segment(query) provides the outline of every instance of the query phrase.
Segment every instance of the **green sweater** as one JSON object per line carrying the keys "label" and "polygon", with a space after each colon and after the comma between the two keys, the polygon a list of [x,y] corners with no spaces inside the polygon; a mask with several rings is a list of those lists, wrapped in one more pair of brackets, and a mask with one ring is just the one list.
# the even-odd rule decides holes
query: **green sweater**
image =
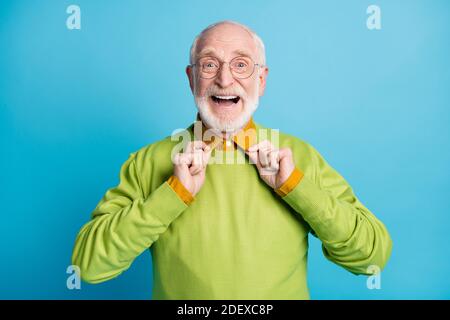
{"label": "green sweater", "polygon": [[[168,137],[132,153],[121,169],[119,185],[108,190],[93,212],[91,221],[82,227],[76,240],[72,258],[74,264],[80,267],[82,280],[92,283],[98,283],[114,278],[130,267],[133,260],[145,250],[151,250],[154,269],[153,299],[308,299],[307,270],[308,232],[322,240],[324,257],[356,274],[368,274],[367,268],[373,264],[383,269],[390,255],[392,243],[386,228],[355,196],[350,186],[322,157],[312,146],[294,136],[279,133],[279,147],[290,147],[297,167],[305,174],[293,190],[284,197],[280,196],[260,179],[255,165],[248,163],[211,163],[207,166],[205,183],[193,202],[187,205],[167,182],[173,171],[171,156],[173,149],[179,142]],[[240,149],[229,151],[213,150],[211,157],[240,157],[246,159]],[[264,128],[256,123],[256,130]],[[185,131],[192,134],[192,126]]]}

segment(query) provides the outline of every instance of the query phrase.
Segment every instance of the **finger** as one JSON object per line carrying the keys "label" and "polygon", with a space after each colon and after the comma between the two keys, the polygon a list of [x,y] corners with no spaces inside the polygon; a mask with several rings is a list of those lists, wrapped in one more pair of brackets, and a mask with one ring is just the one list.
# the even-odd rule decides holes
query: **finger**
{"label": "finger", "polygon": [[206,146],[202,155],[203,165],[203,170],[208,165],[210,157],[211,157],[212,149],[211,150],[210,146]]}
{"label": "finger", "polygon": [[202,148],[204,152],[206,152],[210,150],[211,150],[211,148],[209,144],[203,141],[202,142]]}
{"label": "finger", "polygon": [[286,158],[287,157],[291,157],[292,155],[292,150],[288,148],[281,148],[278,153],[279,155],[280,161]]}
{"label": "finger", "polygon": [[269,153],[270,164],[269,165],[269,169],[275,173],[278,172],[279,168],[279,150],[274,150]]}
{"label": "finger", "polygon": [[264,168],[268,167],[270,165],[269,154],[270,151],[266,149],[259,149],[258,153],[260,162],[261,162],[261,166]]}
{"label": "finger", "polygon": [[180,153],[179,153],[175,155],[174,160],[174,165],[178,166],[182,166],[187,167],[192,163],[192,154]]}
{"label": "finger", "polygon": [[279,151],[279,162],[280,164],[286,162],[286,161],[290,161],[292,158],[292,150],[289,148],[281,148]]}
{"label": "finger", "polygon": [[255,164],[258,168],[260,167],[260,163],[258,157],[258,152],[256,151],[246,151],[247,156],[248,154],[250,164]]}
{"label": "finger", "polygon": [[201,160],[202,155],[200,154],[193,154],[193,160],[191,165],[189,168],[190,171],[192,175],[195,175],[202,171],[203,168],[202,163],[202,158]]}
{"label": "finger", "polygon": [[202,170],[207,167],[212,151],[212,147],[204,142],[202,142],[201,149],[202,150],[198,150],[199,154],[199,158],[198,159],[202,168]]}
{"label": "finger", "polygon": [[261,167],[265,168],[269,166],[269,158],[267,153],[268,153],[267,151],[259,150],[258,152],[259,160],[261,163]]}
{"label": "finger", "polygon": [[278,170],[277,159],[277,155],[276,153],[272,151],[273,152],[268,152],[266,156],[267,158],[267,164],[263,167],[261,169],[260,174],[263,175],[271,175],[276,174]]}
{"label": "finger", "polygon": [[201,146],[202,149],[198,149],[195,151],[194,164],[199,167],[200,172],[201,171],[205,169],[209,162],[210,157],[212,152],[212,148],[207,144],[203,142]]}
{"label": "finger", "polygon": [[259,144],[255,144],[251,146],[247,149],[247,152],[254,152],[258,150],[259,146]]}
{"label": "finger", "polygon": [[189,169],[189,171],[192,176],[195,175],[199,174],[202,170],[202,168],[197,166],[191,166]]}
{"label": "finger", "polygon": [[186,152],[193,152],[198,150],[203,151],[208,148],[209,148],[209,145],[203,141],[201,140],[199,140],[189,141],[186,147]]}
{"label": "finger", "polygon": [[192,176],[197,174],[202,171],[205,165],[204,163],[203,156],[204,150],[208,150],[208,145],[204,142],[200,140],[196,140],[188,143],[186,147],[185,152],[184,154],[188,154],[191,160],[189,168],[189,172],[190,172]]}
{"label": "finger", "polygon": [[193,151],[194,149],[194,141],[189,141],[185,147],[182,151],[184,153],[189,153]]}
{"label": "finger", "polygon": [[180,153],[177,153],[173,155],[172,159],[172,163],[176,166],[178,166],[180,163]]}
{"label": "finger", "polygon": [[266,149],[273,150],[274,148],[273,144],[269,141],[268,140],[264,140],[260,142],[259,143],[252,146],[248,148],[248,151],[252,152],[257,151],[261,149]]}
{"label": "finger", "polygon": [[271,142],[267,140],[264,140],[259,143],[249,148],[249,151],[252,152],[256,151],[258,152],[258,156],[261,166],[261,167],[265,168],[265,167],[269,166],[270,159],[268,157],[268,153],[273,150],[274,150],[274,146]]}
{"label": "finger", "polygon": [[178,153],[174,155],[173,162],[175,166],[180,166],[182,163],[182,154],[180,153]]}

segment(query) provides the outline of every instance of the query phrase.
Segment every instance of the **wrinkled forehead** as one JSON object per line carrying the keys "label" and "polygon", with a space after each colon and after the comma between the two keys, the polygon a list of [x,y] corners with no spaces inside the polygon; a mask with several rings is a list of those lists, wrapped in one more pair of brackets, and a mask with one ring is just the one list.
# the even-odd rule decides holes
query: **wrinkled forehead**
{"label": "wrinkled forehead", "polygon": [[196,48],[196,58],[204,56],[215,56],[222,60],[230,60],[236,56],[245,55],[250,56],[252,59],[257,60],[257,48],[254,39],[250,33],[242,27],[224,24],[213,28],[204,33],[198,41]]}

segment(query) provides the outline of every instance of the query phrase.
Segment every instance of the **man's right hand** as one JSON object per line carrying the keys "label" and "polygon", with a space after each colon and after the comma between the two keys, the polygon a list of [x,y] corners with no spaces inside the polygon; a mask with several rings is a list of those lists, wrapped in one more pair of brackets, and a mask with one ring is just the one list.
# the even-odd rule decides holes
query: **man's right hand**
{"label": "man's right hand", "polygon": [[174,176],[176,176],[187,190],[194,196],[199,192],[204,182],[206,169],[212,150],[204,141],[194,141],[193,142],[189,142],[184,152],[176,154],[173,159],[174,165]]}

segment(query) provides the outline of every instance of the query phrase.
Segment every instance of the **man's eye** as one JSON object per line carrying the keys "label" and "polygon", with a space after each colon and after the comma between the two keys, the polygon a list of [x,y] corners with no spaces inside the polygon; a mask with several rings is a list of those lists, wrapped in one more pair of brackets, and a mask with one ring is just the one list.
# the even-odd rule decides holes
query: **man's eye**
{"label": "man's eye", "polygon": [[242,61],[239,61],[234,63],[234,67],[239,69],[246,68],[247,66],[247,64],[246,63]]}
{"label": "man's eye", "polygon": [[202,64],[203,68],[208,69],[212,69],[217,68],[217,64],[213,61],[207,61],[203,63]]}

